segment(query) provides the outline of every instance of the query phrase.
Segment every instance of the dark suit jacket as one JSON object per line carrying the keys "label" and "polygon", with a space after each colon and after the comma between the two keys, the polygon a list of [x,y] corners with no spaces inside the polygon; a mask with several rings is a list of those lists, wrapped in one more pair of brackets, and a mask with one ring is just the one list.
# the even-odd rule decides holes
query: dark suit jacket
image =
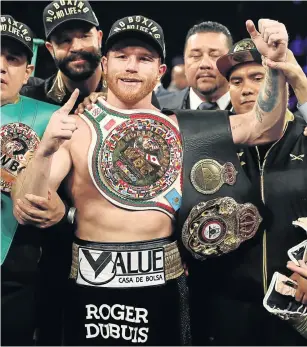
{"label": "dark suit jacket", "polygon": [[158,95],[158,100],[162,110],[162,108],[173,109],[190,109],[189,94],[189,87],[186,88],[178,92],[172,92],[166,95],[161,96],[159,97]]}
{"label": "dark suit jacket", "polygon": [[155,94],[158,98],[159,97],[171,94],[171,92],[167,91],[161,84],[155,92]]}
{"label": "dark suit jacket", "polygon": [[[189,87],[186,88],[178,92],[173,92],[167,95],[162,96],[157,98],[161,107],[161,109],[165,108],[170,109],[190,109],[189,91]],[[230,102],[229,104],[226,109],[226,110],[230,110],[232,106]]]}

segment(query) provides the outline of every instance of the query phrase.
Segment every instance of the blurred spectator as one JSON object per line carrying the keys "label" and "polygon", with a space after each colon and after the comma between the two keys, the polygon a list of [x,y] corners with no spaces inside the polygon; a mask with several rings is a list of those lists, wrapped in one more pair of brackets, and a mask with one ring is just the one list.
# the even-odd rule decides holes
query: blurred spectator
{"label": "blurred spectator", "polygon": [[188,85],[185,73],[185,69],[184,64],[179,64],[181,65],[176,65],[172,68],[171,77],[171,81],[169,86],[167,90],[171,92],[176,92],[182,90],[188,86]]}
{"label": "blurred spectator", "polygon": [[170,92],[164,88],[160,80],[159,80],[156,85],[154,89],[155,96],[158,97],[170,94]]}

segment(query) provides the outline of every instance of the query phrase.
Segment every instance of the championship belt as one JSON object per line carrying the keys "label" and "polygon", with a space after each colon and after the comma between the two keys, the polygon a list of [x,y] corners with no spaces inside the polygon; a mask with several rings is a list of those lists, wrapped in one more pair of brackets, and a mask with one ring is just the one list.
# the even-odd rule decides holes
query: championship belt
{"label": "championship belt", "polygon": [[8,104],[1,107],[1,206],[1,264],[3,264],[17,228],[18,224],[13,215],[13,206],[12,201],[9,195],[11,191],[12,185],[16,179],[17,175],[21,168],[25,167],[36,149],[53,112],[60,107],[22,96],[20,96],[18,102],[14,104]]}
{"label": "championship belt", "polygon": [[261,201],[244,172],[240,164],[230,130],[228,111],[207,111],[173,110],[177,117],[182,138],[184,158],[183,165],[183,200],[178,216],[177,230],[181,231],[181,238],[184,246],[191,253],[194,258],[202,260],[210,257],[223,255],[236,249],[243,242],[254,236],[262,220],[256,206],[261,206]]}
{"label": "championship belt", "polygon": [[211,256],[218,256],[234,250],[244,241],[249,239],[254,236],[259,226],[260,222],[259,214],[257,209],[254,205],[249,203],[243,204],[236,203],[235,200],[229,197],[225,197],[206,201],[208,202],[202,202],[193,207],[187,219],[184,224],[182,231],[182,240],[184,245],[187,249],[192,251],[195,258],[200,259]]}
{"label": "championship belt", "polygon": [[180,134],[177,125],[170,119],[161,113],[151,110],[120,110],[109,105],[101,97],[90,111],[86,110],[84,114],[79,114],[91,128],[92,139],[88,154],[88,166],[90,175],[94,184],[100,193],[109,201],[119,207],[131,210],[155,210],[162,211],[172,218],[181,205],[181,190],[182,150]]}

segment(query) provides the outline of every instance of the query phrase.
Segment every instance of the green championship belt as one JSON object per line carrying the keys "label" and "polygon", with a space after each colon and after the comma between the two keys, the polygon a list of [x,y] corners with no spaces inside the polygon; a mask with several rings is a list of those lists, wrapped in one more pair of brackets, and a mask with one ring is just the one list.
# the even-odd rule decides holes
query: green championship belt
{"label": "green championship belt", "polygon": [[33,153],[37,149],[38,145],[53,112],[60,108],[59,106],[53,105],[29,98],[24,96],[20,96],[18,102],[14,104],[7,104],[1,108],[1,202],[1,265],[3,264],[11,244],[18,225],[13,213],[13,204],[10,195],[11,189],[14,182],[20,169],[25,166]]}

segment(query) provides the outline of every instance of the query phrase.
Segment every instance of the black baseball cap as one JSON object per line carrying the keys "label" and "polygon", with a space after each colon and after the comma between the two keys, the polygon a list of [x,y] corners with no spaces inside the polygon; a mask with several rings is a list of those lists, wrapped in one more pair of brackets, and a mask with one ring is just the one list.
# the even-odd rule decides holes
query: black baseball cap
{"label": "black baseball cap", "polygon": [[155,48],[159,54],[163,62],[164,62],[166,54],[165,49],[165,44],[163,31],[160,25],[156,22],[151,19],[145,17],[140,15],[133,15],[117,20],[112,26],[108,37],[105,43],[105,54],[113,46],[115,42],[126,37],[140,38]]}
{"label": "black baseball cap", "polygon": [[91,24],[97,28],[99,26],[99,22],[88,1],[75,1],[77,0],[67,1],[62,0],[60,1],[55,1],[51,2],[48,6],[46,6],[43,12],[43,20],[46,38],[48,39],[51,33],[60,25],[68,21],[74,20],[78,20],[86,22]]}
{"label": "black baseball cap", "polygon": [[256,62],[262,64],[261,54],[258,51],[253,41],[249,38],[240,41],[234,44],[229,53],[219,58],[216,63],[218,69],[220,73],[228,79],[233,68],[240,64],[243,64],[249,62]]}
{"label": "black baseball cap", "polygon": [[33,55],[33,34],[31,30],[28,26],[23,23],[16,21],[12,16],[8,15],[1,15],[1,28],[0,30],[1,34],[1,38],[3,37],[7,37],[15,40],[19,42],[25,47],[29,57],[31,58]]}

